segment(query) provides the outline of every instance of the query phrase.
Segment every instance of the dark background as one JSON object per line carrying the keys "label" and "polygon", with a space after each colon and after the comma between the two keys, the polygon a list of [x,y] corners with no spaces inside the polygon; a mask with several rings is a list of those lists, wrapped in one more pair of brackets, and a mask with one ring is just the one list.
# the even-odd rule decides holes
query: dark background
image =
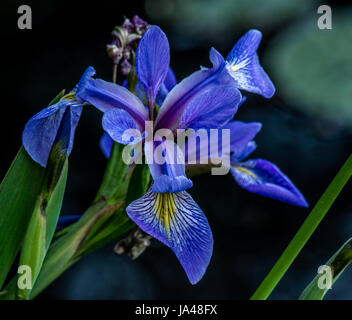
{"label": "dark background", "polygon": [[[294,182],[306,197],[311,206],[307,209],[298,208],[246,192],[238,187],[230,176],[200,176],[193,179],[195,187],[189,191],[207,216],[214,235],[214,254],[206,274],[197,286],[190,285],[177,259],[169,249],[156,241],[138,260],[132,261],[126,256],[116,256],[112,253],[113,243],[82,259],[38,297],[45,299],[247,299],[253,293],[284,249],[352,150],[352,124],[333,121],[322,113],[312,113],[284,95],[286,83],[278,81],[273,78],[278,93],[270,100],[248,94],[248,100],[236,115],[237,120],[263,122],[263,128],[256,140],[259,147],[252,157],[268,159],[278,165]],[[113,27],[122,23],[124,18],[137,14],[152,24],[158,24],[168,35],[171,46],[171,63],[179,81],[203,65],[208,66],[208,51],[212,45],[225,55],[238,38],[250,28],[257,27],[263,31],[263,40],[259,52],[264,67],[270,75],[274,72],[265,58],[271,40],[286,27],[301,20],[315,15],[319,2],[312,2],[303,13],[299,11],[269,26],[270,18],[281,14],[274,5],[268,18],[260,20],[245,18],[236,26],[235,17],[227,27],[221,19],[213,25],[200,25],[201,12],[195,13],[194,18],[183,23],[182,11],[178,11],[178,0],[171,8],[171,16],[180,18],[177,24],[162,16],[165,12],[159,1],[117,1],[109,2],[101,0],[97,2],[79,1],[2,1],[0,23],[1,29],[1,120],[0,131],[1,143],[0,176],[4,176],[21,144],[21,133],[27,120],[46,106],[60,90],[73,88],[88,64],[94,66],[100,78],[111,80],[111,61],[106,57],[105,46],[111,41],[110,33]],[[349,182],[321,224],[272,295],[272,299],[295,299],[316,274],[318,266],[324,264],[330,257],[352,234],[351,182]],[[98,145],[102,133],[100,112],[88,106],[84,111],[75,137],[75,146],[70,158],[70,169],[63,209],[63,214],[80,214],[88,207],[100,183],[106,163]],[[352,299],[352,271],[348,269],[327,295],[327,299]],[[33,30],[19,30],[17,26],[17,7],[22,4],[30,5],[33,13]],[[348,8],[343,2],[323,1],[333,7],[333,12]],[[330,95],[337,95],[332,85]],[[204,11],[210,1],[204,1]]]}

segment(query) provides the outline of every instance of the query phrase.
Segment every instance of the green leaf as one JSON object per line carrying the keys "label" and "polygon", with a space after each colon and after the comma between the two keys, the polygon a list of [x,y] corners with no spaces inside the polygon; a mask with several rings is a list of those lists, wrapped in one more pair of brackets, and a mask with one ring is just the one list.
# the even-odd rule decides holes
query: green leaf
{"label": "green leaf", "polygon": [[[130,182],[126,198],[126,203],[122,207],[122,202],[118,202],[113,205],[107,205],[108,201],[104,200],[97,202],[90,207],[78,222],[71,226],[50,248],[45,260],[41,271],[29,298],[33,298],[36,296],[61,274],[84,255],[100,247],[124,234],[133,228],[136,225],[130,220],[125,211],[126,205],[143,195],[146,191],[149,185],[150,179],[150,174],[148,166],[144,165],[139,165],[134,168],[132,175],[128,181]],[[112,186],[116,192],[117,186]],[[125,168],[123,168],[124,176],[126,173]],[[126,181],[122,181],[125,187]]]}
{"label": "green leaf", "polygon": [[38,294],[72,264],[71,260],[95,223],[101,219],[106,215],[109,215],[117,210],[122,204],[121,202],[111,206],[107,205],[105,201],[101,201],[92,205],[77,223],[72,228],[69,232],[53,243],[46,256],[40,273],[34,286],[30,297],[33,298]]}
{"label": "green leaf", "polygon": [[[352,261],[352,238],[345,242],[343,246],[331,257],[325,265],[325,266],[329,268],[324,268],[324,272],[317,275],[308,286],[304,290],[299,298],[301,300],[322,300],[329,289],[326,282],[323,281],[324,279],[330,281],[332,286],[347,267]],[[322,289],[319,288],[319,282],[326,286],[326,288]],[[328,274],[325,272],[331,272]]]}
{"label": "green leaf", "polygon": [[263,300],[267,299],[278,283],[282,278],[307,242],[331,207],[345,185],[352,175],[352,154],[351,154],[327,188],[308,216],[288,245],[280,257],[257,289],[252,296],[250,300]]}
{"label": "green leaf", "polygon": [[8,272],[16,256],[25,232],[39,192],[41,187],[45,169],[31,159],[22,146],[0,186],[0,288],[2,287]]}
{"label": "green leaf", "polygon": [[[56,157],[57,153],[54,148],[51,154],[48,164],[42,190],[39,196],[24,239],[19,265],[27,265],[31,267],[32,273],[32,285],[34,284],[41,268],[45,255],[53,236],[61,210],[64,194],[67,178],[68,164],[67,155]],[[27,299],[31,290],[25,289],[18,289],[17,296],[21,299]]]}
{"label": "green leaf", "polygon": [[[23,147],[21,147],[5,177],[0,186],[0,288],[2,287],[8,272],[16,256],[24,236],[39,193],[42,187],[42,184],[45,173],[45,169],[31,159]],[[64,89],[53,99],[49,105],[53,104],[60,100],[64,93]]]}

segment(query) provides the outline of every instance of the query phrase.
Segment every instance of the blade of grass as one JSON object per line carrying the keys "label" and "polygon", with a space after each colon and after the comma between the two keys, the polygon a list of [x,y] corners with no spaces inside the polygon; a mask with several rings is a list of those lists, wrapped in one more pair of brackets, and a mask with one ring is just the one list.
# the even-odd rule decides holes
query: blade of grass
{"label": "blade of grass", "polygon": [[267,299],[293,262],[302,249],[322,220],[349,179],[352,175],[352,154],[351,154],[319,200],[313,209],[280,257],[251,298],[251,300],[263,300]]}
{"label": "blade of grass", "polygon": [[[351,264],[352,260],[352,238],[349,238],[343,245],[328,261],[324,266],[328,267],[331,278],[331,286],[334,284],[347,267]],[[331,288],[325,283],[324,288],[319,288],[319,282],[323,275],[320,272],[309,284],[302,293],[299,299],[302,300],[322,300],[329,289]]]}

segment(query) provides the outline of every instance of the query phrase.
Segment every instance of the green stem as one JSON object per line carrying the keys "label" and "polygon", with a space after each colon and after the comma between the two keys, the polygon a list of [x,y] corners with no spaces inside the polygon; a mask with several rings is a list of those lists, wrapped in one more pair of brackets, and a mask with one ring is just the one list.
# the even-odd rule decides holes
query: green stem
{"label": "green stem", "polygon": [[352,175],[352,153],[347,160],[328,187],[315,206],[285,250],[251,298],[251,300],[266,300],[288,269],[302,249],[324,217],[344,186]]}

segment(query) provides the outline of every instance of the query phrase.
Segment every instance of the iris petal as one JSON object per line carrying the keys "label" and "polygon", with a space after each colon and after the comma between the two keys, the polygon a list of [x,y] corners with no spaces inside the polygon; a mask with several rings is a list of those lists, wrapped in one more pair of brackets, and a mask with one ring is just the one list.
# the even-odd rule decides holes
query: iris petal
{"label": "iris petal", "polygon": [[238,88],[251,92],[259,94],[267,98],[272,97],[275,92],[275,88],[269,77],[261,66],[256,52],[262,37],[261,31],[256,30],[250,30],[237,42],[226,59],[227,61],[227,69],[235,81]]}
{"label": "iris petal", "polygon": [[188,193],[184,191],[177,193],[153,193],[150,188],[145,195],[131,203],[126,210],[130,218],[143,230],[162,242],[173,250],[184,269],[191,283],[195,284],[203,277],[211,258],[213,247],[213,237],[207,219],[200,208]]}
{"label": "iris petal", "polygon": [[153,157],[153,162],[149,161],[149,168],[153,178],[154,182],[152,187],[154,192],[169,192],[173,193],[182,191],[192,187],[193,185],[192,181],[185,176],[185,161],[184,154],[180,147],[177,146],[177,144],[170,140],[166,140],[161,142],[154,142],[154,149],[150,150],[147,143],[145,145],[145,153],[148,158]]}
{"label": "iris petal", "polygon": [[[196,133],[191,133],[183,148],[186,160],[190,164],[193,160],[193,164],[208,163],[206,160],[213,159],[220,159],[222,153],[226,154],[226,150],[228,150],[232,153],[231,158],[234,162],[240,161],[256,148],[247,153],[245,149],[249,143],[256,135],[260,130],[262,126],[259,122],[246,123],[239,121],[232,121],[220,129],[217,135],[213,136],[211,135],[209,129],[205,133],[209,143],[204,143],[202,139],[197,140],[195,139]],[[223,128],[225,130],[229,130],[229,147],[224,138],[227,133],[226,131],[222,132]]]}
{"label": "iris petal", "polygon": [[270,162],[262,159],[255,159],[234,165],[231,170],[233,177],[241,187],[249,191],[278,200],[299,206],[307,207],[308,205],[304,197],[285,174],[281,172],[279,168]]}
{"label": "iris petal", "polygon": [[248,144],[239,148],[234,150],[232,155],[231,156],[231,163],[237,163],[248,157],[257,147],[257,144],[254,142],[256,141],[249,141]]}
{"label": "iris petal", "polygon": [[[103,128],[109,135],[113,140],[122,144],[128,144],[132,143],[134,144],[142,140],[142,134],[138,129],[136,123],[129,113],[123,110],[119,109],[114,109],[104,113],[102,124]],[[126,131],[130,129],[133,130]]]}
{"label": "iris petal", "polygon": [[100,140],[100,147],[105,157],[108,158],[110,157],[113,144],[114,141],[113,140],[105,131]]}
{"label": "iris petal", "polygon": [[163,84],[164,84],[167,90],[169,91],[177,84],[177,80],[175,75],[170,66],[168,69],[168,71]]}
{"label": "iris petal", "polygon": [[160,28],[156,26],[150,26],[145,33],[139,43],[136,54],[136,70],[138,79],[143,85],[147,94],[149,102],[154,105],[156,97],[160,87],[164,81],[169,69],[170,56],[169,51],[169,44],[166,36]]}
{"label": "iris petal", "polygon": [[231,153],[246,146],[250,141],[254,139],[254,138],[261,129],[262,125],[261,123],[255,122],[247,123],[239,121],[233,121],[221,128],[224,129],[230,129],[230,147]]}
{"label": "iris petal", "polygon": [[62,100],[57,103],[44,109],[30,119],[25,126],[22,136],[23,145],[26,150],[33,160],[40,164],[41,166],[45,167],[47,163],[49,155],[56,137],[68,103],[66,100]]}
{"label": "iris petal", "polygon": [[76,97],[79,99],[90,103],[103,112],[105,112],[114,109],[121,109],[128,112],[138,124],[140,128],[144,128],[144,121],[148,119],[148,112],[140,100],[128,90],[124,87],[116,84],[99,79],[94,79],[90,78],[79,82],[77,88]]}
{"label": "iris petal", "polygon": [[69,156],[71,152],[73,147],[74,138],[75,130],[77,126],[80,119],[83,107],[81,104],[73,103],[75,104],[70,105],[70,126],[69,137],[69,141],[67,153]]}
{"label": "iris petal", "polygon": [[236,112],[241,99],[241,94],[232,83],[225,85],[220,85],[211,87],[207,90],[203,91],[192,100],[184,111],[178,122],[178,128],[185,128],[183,129],[191,128],[195,130],[202,128],[219,128],[223,126],[231,120]]}
{"label": "iris petal", "polygon": [[[215,49],[211,49],[210,54],[210,59],[214,66],[211,69],[203,68],[199,71],[195,72],[190,76],[186,78],[178,84],[170,91],[162,105],[158,114],[155,125],[156,128],[169,128],[172,130],[177,129],[179,120],[186,109],[188,107],[192,104],[195,99],[200,99],[199,97],[215,87],[223,85],[233,85],[233,90],[237,93],[234,93],[234,100],[240,99],[241,96],[234,84],[233,80],[225,69],[225,62],[223,58]],[[236,100],[232,102],[236,105]],[[199,111],[204,111],[201,107]]]}

